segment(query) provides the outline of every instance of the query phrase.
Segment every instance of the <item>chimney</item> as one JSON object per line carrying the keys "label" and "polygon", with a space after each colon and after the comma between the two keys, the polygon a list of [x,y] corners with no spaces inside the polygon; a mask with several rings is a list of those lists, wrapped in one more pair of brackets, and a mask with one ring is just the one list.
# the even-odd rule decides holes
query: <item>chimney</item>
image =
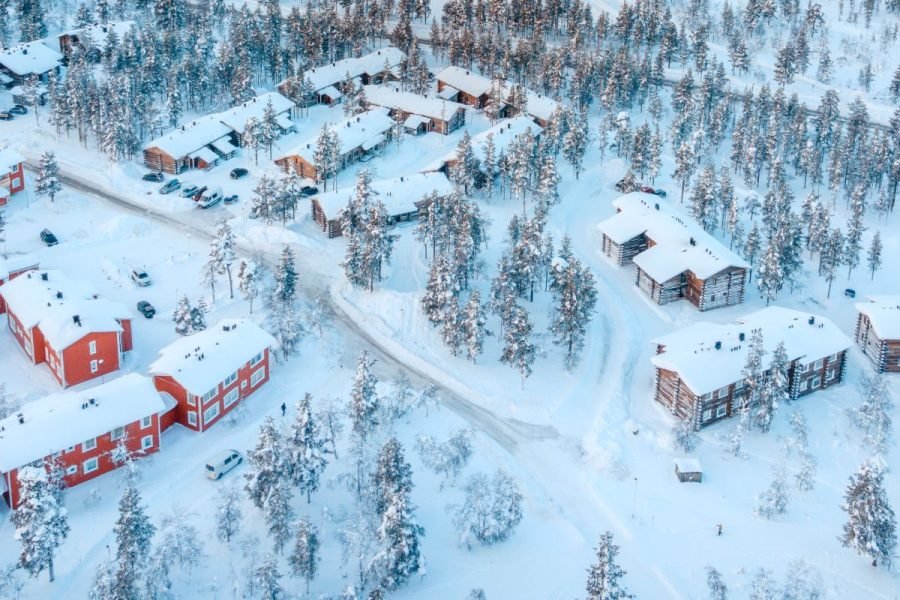
{"label": "chimney", "polygon": [[745,334],[744,332],[740,332],[738,338],[739,336],[739,341],[743,342],[745,339]]}
{"label": "chimney", "polygon": [[660,210],[660,206],[659,203],[655,203],[655,208],[657,211]]}
{"label": "chimney", "polygon": [[63,295],[61,291],[57,291],[56,294],[56,298],[58,299],[62,299],[63,297]]}
{"label": "chimney", "polygon": [[696,241],[692,236],[689,241],[690,245],[692,246],[696,246]]}
{"label": "chimney", "polygon": [[715,344],[715,348],[716,350],[720,350],[722,346],[722,342],[720,341],[716,341]]}
{"label": "chimney", "polygon": [[23,48],[23,55],[27,55],[28,53],[28,48],[26,47],[27,48]]}
{"label": "chimney", "polygon": [[810,316],[808,321],[809,325],[814,325],[815,323],[815,318],[814,316]]}
{"label": "chimney", "polygon": [[94,398],[90,398],[88,402],[90,405],[94,405],[95,404],[95,400]]}
{"label": "chimney", "polygon": [[72,318],[75,325],[76,325],[79,327],[83,326],[82,325],[81,323],[80,316],[78,315],[74,315]]}
{"label": "chimney", "polygon": [[[49,277],[47,272],[42,272],[41,275],[41,279],[44,281],[48,281]],[[29,276],[30,278],[30,275]]]}
{"label": "chimney", "polygon": [[17,416],[18,421],[20,424],[24,424],[24,417],[23,413],[18,413]]}
{"label": "chimney", "polygon": [[404,181],[404,177],[402,175],[400,178],[401,183],[402,182]]}

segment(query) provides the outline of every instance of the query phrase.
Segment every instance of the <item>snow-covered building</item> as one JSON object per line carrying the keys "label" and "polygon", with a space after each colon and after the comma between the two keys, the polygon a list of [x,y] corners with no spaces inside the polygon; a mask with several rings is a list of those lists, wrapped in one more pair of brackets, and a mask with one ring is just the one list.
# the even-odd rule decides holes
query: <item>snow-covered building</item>
{"label": "snow-covered building", "polygon": [[770,369],[773,352],[779,343],[784,343],[788,362],[787,393],[792,400],[842,382],[845,376],[846,354],[852,342],[833,322],[826,318],[779,307],[771,306],[738,319],[736,323],[723,325],[706,322],[699,322],[653,340],[657,354],[650,359],[656,370],[654,393],[656,400],[679,418],[691,420],[698,429],[739,412],[749,388],[745,385],[742,372],[747,361],[751,332],[758,329],[762,332],[765,353],[763,363],[766,369]]}
{"label": "snow-covered building", "polygon": [[158,358],[149,368],[156,389],[171,396],[176,404],[175,421],[195,431],[205,431],[268,381],[270,349],[276,344],[275,339],[253,322],[243,319],[226,319],[203,331],[179,339],[162,349]]}
{"label": "snow-covered building", "polygon": [[863,351],[874,363],[878,372],[900,372],[900,296],[870,296],[867,302],[856,304],[858,315],[855,337],[857,343]]}
{"label": "snow-covered building", "polygon": [[[33,271],[39,269],[39,261],[35,256],[26,254],[20,254],[16,255],[11,255],[5,259],[0,256],[0,287],[9,281],[29,271]],[[0,314],[6,313],[6,303],[1,293],[0,295]]]}
{"label": "snow-covered building", "polygon": [[100,54],[112,35],[119,43],[123,38],[134,26],[134,21],[127,20],[90,25],[82,28],[65,31],[57,36],[60,51],[67,61],[76,48],[85,53],[87,58],[94,61],[99,60]]}
{"label": "snow-covered building", "polygon": [[23,84],[29,78],[33,76],[42,82],[47,82],[50,72],[58,72],[62,59],[62,55],[39,41],[31,41],[0,50],[0,74],[6,75],[9,80],[7,86]]}
{"label": "snow-covered building", "polygon": [[24,164],[25,160],[23,156],[10,148],[0,148],[0,206],[4,205],[8,202],[9,197],[16,193],[24,190],[25,186]]}
{"label": "snow-covered building", "polygon": [[701,311],[743,303],[745,284],[749,264],[705,231],[691,218],[681,214],[660,197],[642,192],[632,192],[616,199],[613,203],[617,213],[598,224],[602,239],[602,251],[620,267],[632,263],[637,267],[635,284],[659,304],[665,304],[685,297]]}
{"label": "snow-covered building", "polygon": [[[384,204],[392,224],[416,219],[426,196],[436,193],[440,198],[452,194],[453,186],[444,174],[439,172],[406,175],[391,179],[373,182],[371,188],[377,199]],[[314,220],[330,238],[341,236],[341,213],[355,193],[354,186],[317,194],[311,198],[311,212]]]}
{"label": "snow-covered building", "polygon": [[[505,153],[512,143],[521,135],[530,130],[533,136],[538,137],[543,133],[544,129],[525,116],[518,116],[498,122],[491,128],[476,135],[471,138],[471,143],[474,155],[479,162],[483,163],[485,156],[485,145],[489,136],[492,136],[495,149],[495,160]],[[439,159],[426,166],[422,171],[426,172],[437,171],[448,173],[457,162],[457,152],[455,148]]]}
{"label": "snow-covered building", "polygon": [[377,106],[389,109],[391,118],[402,120],[404,129],[409,133],[415,135],[433,131],[447,135],[465,124],[465,109],[461,104],[434,97],[402,91],[392,85],[369,85],[364,87],[365,96],[369,106]]}
{"label": "snow-covered building", "polygon": [[276,114],[276,122],[281,135],[294,130],[294,126],[290,119],[290,113],[295,104],[280,94],[273,92],[256,97],[226,111],[208,115],[192,120],[144,145],[143,156],[145,166],[151,169],[176,174],[191,168],[206,169],[232,157],[241,145],[246,123],[252,116],[261,122],[270,101]]}
{"label": "snow-covered building", "polygon": [[[397,79],[400,64],[405,60],[406,56],[404,52],[394,47],[386,47],[359,57],[347,58],[307,70],[304,75],[308,80],[315,95],[316,102],[324,104],[332,104],[340,101],[346,91],[343,87],[348,75],[357,85],[382,84],[386,65],[390,79]],[[290,89],[295,83],[288,79],[278,84],[279,91],[287,96],[291,96]]]}
{"label": "snow-covered building", "polygon": [[63,388],[113,373],[120,368],[124,353],[132,349],[132,317],[130,312],[120,304],[101,298],[83,283],[70,280],[60,271],[28,271],[0,286],[0,293],[6,305],[8,326],[16,340],[34,364],[46,363],[51,373]]}
{"label": "snow-covered building", "polygon": [[18,472],[24,466],[44,467],[49,471],[53,464],[62,469],[65,486],[70,487],[86,482],[123,465],[115,453],[121,444],[133,460],[158,452],[160,445],[159,413],[164,410],[164,403],[150,379],[141,375],[130,373],[95,387],[75,392],[69,391],[57,393],[26,404],[13,414],[0,421],[0,492],[14,510],[20,503]]}
{"label": "snow-covered building", "polygon": [[[338,171],[367,155],[374,154],[387,145],[394,123],[385,108],[375,108],[345,119],[331,127],[340,139]],[[318,178],[315,156],[319,133],[277,158],[273,161],[286,171],[294,170],[299,176],[314,179]]]}

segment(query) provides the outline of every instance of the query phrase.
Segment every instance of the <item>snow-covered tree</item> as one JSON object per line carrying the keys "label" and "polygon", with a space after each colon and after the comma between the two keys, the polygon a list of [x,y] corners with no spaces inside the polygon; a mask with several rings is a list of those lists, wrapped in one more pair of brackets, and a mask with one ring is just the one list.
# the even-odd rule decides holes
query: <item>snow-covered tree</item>
{"label": "snow-covered tree", "polygon": [[487,333],[485,328],[486,322],[485,308],[481,301],[480,293],[477,289],[472,291],[467,302],[461,310],[459,324],[462,343],[466,350],[467,358],[474,363],[483,350],[484,338]]}
{"label": "snow-covered tree", "polygon": [[253,450],[247,451],[247,460],[249,464],[248,472],[244,475],[246,481],[245,489],[251,501],[257,508],[264,509],[265,505],[281,479],[286,476],[286,470],[284,464],[284,441],[272,417],[268,415],[261,425],[256,446]]}
{"label": "snow-covered tree", "polygon": [[777,516],[786,512],[789,496],[785,473],[783,466],[778,466],[775,470],[773,479],[768,488],[760,494],[757,499],[756,514],[767,519],[772,519]]}
{"label": "snow-covered tree", "polygon": [[760,567],[754,574],[752,579],[749,600],[776,600],[776,588],[771,571]]}
{"label": "snow-covered tree", "polygon": [[319,489],[321,475],[327,464],[325,456],[325,439],[320,429],[319,424],[312,411],[312,397],[308,392],[297,402],[295,418],[290,434],[286,440],[287,462],[291,482],[305,494],[309,503],[311,494]]}
{"label": "snow-covered tree", "polygon": [[783,341],[778,344],[773,352],[769,368],[759,384],[759,390],[751,390],[751,393],[756,393],[756,403],[754,407],[754,422],[761,431],[768,432],[775,414],[779,407],[785,404],[789,397],[788,386],[789,382],[788,371],[790,366],[785,345]]}
{"label": "snow-covered tree", "polygon": [[252,315],[253,309],[253,302],[261,294],[263,282],[262,271],[255,261],[248,259],[241,259],[238,269],[237,275],[239,291],[244,299],[249,303],[249,310]]}
{"label": "snow-covered tree", "polygon": [[6,388],[5,383],[0,383],[0,420],[2,420],[13,414],[18,410],[20,403]]}
{"label": "snow-covered tree", "polygon": [[270,538],[272,540],[275,551],[280,555],[292,535],[291,526],[293,511],[291,504],[293,494],[290,484],[283,473],[271,490],[265,502],[263,510]]}
{"label": "snow-covered tree", "polygon": [[491,481],[485,474],[478,473],[469,478],[464,488],[464,501],[462,505],[451,507],[454,525],[459,536],[460,543],[471,549],[473,542],[491,544],[508,539],[522,518],[522,504],[523,498],[514,480],[505,472],[498,470]]}
{"label": "snow-covered tree", "polygon": [[37,577],[44,569],[48,571],[50,581],[54,582],[54,557],[69,533],[67,512],[64,505],[61,486],[53,482],[43,466],[26,466],[18,470],[17,476],[19,483],[20,504],[11,516],[11,521],[15,529],[14,536],[22,545],[17,565],[29,573],[32,577]]}
{"label": "snow-covered tree", "polygon": [[875,453],[883,454],[887,449],[890,441],[892,430],[892,421],[891,414],[893,407],[891,396],[883,376],[878,374],[864,375],[860,385],[862,401],[858,407],[849,411],[851,421],[864,432],[863,443]]}
{"label": "snow-covered tree", "polygon": [[54,154],[52,151],[46,151],[40,156],[39,172],[35,182],[35,192],[39,195],[48,197],[52,203],[56,195],[62,190],[62,186],[59,180],[59,167]]}
{"label": "snow-covered tree", "polygon": [[620,550],[619,546],[613,543],[613,536],[611,532],[607,531],[600,536],[595,552],[596,560],[588,570],[588,577],[586,585],[587,600],[625,600],[632,597],[620,580],[628,573],[617,564],[616,559]]}
{"label": "snow-covered tree", "polygon": [[203,298],[200,298],[196,306],[191,307],[190,312],[191,332],[197,332],[205,330],[207,326],[206,319],[206,315],[209,309]]}
{"label": "snow-covered tree", "polygon": [[119,502],[119,516],[113,528],[116,539],[116,569],[114,577],[114,584],[118,598],[134,598],[139,597],[137,590],[150,554],[152,539],[156,531],[142,503],[140,492],[134,486],[127,486]]}
{"label": "snow-covered tree", "polygon": [[317,576],[319,564],[321,560],[319,535],[318,528],[305,517],[298,520],[294,548],[288,560],[292,575],[305,581],[307,596],[309,592],[310,582]]}
{"label": "snow-covered tree", "polygon": [[879,230],[876,231],[869,246],[867,258],[867,265],[873,280],[876,271],[880,269],[882,262],[882,244]]}
{"label": "snow-covered tree", "polygon": [[171,595],[173,586],[172,573],[176,567],[189,574],[204,558],[202,539],[197,529],[183,513],[174,512],[163,517],[157,535],[158,541],[147,566],[145,591],[148,598],[164,598]]}
{"label": "snow-covered tree", "polygon": [[537,349],[532,339],[532,324],[526,311],[518,305],[513,305],[503,335],[504,343],[501,354],[500,361],[517,369],[520,375],[523,390],[525,381],[530,375],[532,371],[532,366],[537,356]]}
{"label": "snow-covered tree", "polygon": [[260,565],[256,569],[253,573],[253,588],[259,593],[259,597],[263,600],[282,600],[287,598],[286,592],[280,584],[280,580],[282,576],[278,568],[278,558],[273,554],[268,554]]}
{"label": "snow-covered tree", "polygon": [[851,476],[845,494],[845,500],[841,507],[848,515],[848,521],[844,524],[841,539],[842,544],[860,554],[872,558],[872,565],[877,566],[878,560],[889,567],[897,544],[896,519],[884,486],[884,473],[882,467],[875,461],[871,460],[862,464],[857,473]]}
{"label": "snow-covered tree", "polygon": [[234,485],[226,485],[219,488],[217,493],[216,510],[216,534],[219,540],[228,543],[236,536],[240,529],[243,516],[240,501],[240,494],[238,488]]}
{"label": "snow-covered tree", "polygon": [[441,477],[441,489],[446,484],[453,484],[461,471],[468,463],[473,451],[470,435],[467,430],[460,430],[444,442],[438,442],[433,437],[426,435],[419,436],[416,443],[416,448],[420,456],[423,465]]}
{"label": "snow-covered tree", "polygon": [[782,590],[781,600],[818,600],[823,596],[821,577],[816,570],[808,565],[802,559],[798,559],[790,563]]}
{"label": "snow-covered tree", "polygon": [[568,128],[563,136],[562,143],[562,151],[563,155],[570,164],[575,172],[577,180],[583,168],[583,161],[585,153],[589,144],[589,133],[587,113],[586,110],[570,115],[567,121]]}
{"label": "snow-covered tree", "polygon": [[[564,348],[564,363],[567,369],[573,369],[577,364],[583,347],[587,328],[591,321],[597,300],[594,278],[590,268],[584,265],[569,251],[551,268],[551,288],[554,298],[554,303],[551,310],[551,319],[550,330],[554,337],[554,343]],[[567,237],[563,242],[563,247],[567,249],[570,245]]]}
{"label": "snow-covered tree", "polygon": [[709,590],[709,596],[710,600],[727,600],[728,594],[728,589],[722,578],[721,574],[718,570],[711,566],[706,566],[707,583]]}
{"label": "snow-covered tree", "polygon": [[677,419],[673,427],[674,439],[677,447],[688,454],[696,448],[698,442],[698,438],[695,425],[693,419],[688,418],[684,419]]}

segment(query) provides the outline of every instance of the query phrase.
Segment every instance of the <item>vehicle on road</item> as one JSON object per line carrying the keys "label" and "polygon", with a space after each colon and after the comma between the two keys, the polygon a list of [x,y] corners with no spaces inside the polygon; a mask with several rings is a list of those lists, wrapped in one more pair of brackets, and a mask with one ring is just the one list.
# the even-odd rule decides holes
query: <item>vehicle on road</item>
{"label": "vehicle on road", "polygon": [[9,121],[13,119],[13,115],[9,112],[4,112],[0,111],[0,120]]}
{"label": "vehicle on road", "polygon": [[665,198],[667,194],[666,194],[665,190],[658,188],[654,188],[649,186],[641,185],[639,190],[645,193],[656,195]]}
{"label": "vehicle on road", "polygon": [[224,197],[221,188],[215,187],[203,194],[197,204],[200,208],[207,209],[222,201]]}
{"label": "vehicle on road", "polygon": [[240,453],[236,450],[231,449],[223,451],[207,462],[206,467],[206,475],[209,479],[218,480],[230,471],[242,463],[243,459]]}
{"label": "vehicle on road", "polygon": [[160,172],[152,172],[146,174],[142,176],[143,181],[158,183],[164,182],[164,175]]}
{"label": "vehicle on road", "polygon": [[28,113],[28,109],[24,106],[20,104],[17,104],[8,110],[9,113],[17,115],[24,115]]}
{"label": "vehicle on road", "polygon": [[200,187],[193,193],[192,198],[193,202],[199,202],[208,189],[207,185]]}
{"label": "vehicle on road", "polygon": [[244,168],[235,168],[230,171],[230,178],[235,180],[240,179],[248,175],[248,170]]}
{"label": "vehicle on road", "polygon": [[199,189],[197,185],[189,184],[182,187],[180,195],[185,198],[192,197],[196,194]]}
{"label": "vehicle on road", "polygon": [[305,186],[300,189],[301,196],[306,197],[315,195],[319,193],[319,189],[314,186]]}
{"label": "vehicle on road", "polygon": [[130,277],[134,283],[141,287],[146,287],[151,285],[152,281],[150,277],[145,270],[141,269],[132,269]]}
{"label": "vehicle on road", "polygon": [[844,294],[847,298],[852,299],[856,298],[856,292],[855,290],[851,288],[847,288],[846,290],[845,288]]}
{"label": "vehicle on road", "polygon": [[177,178],[173,178],[160,187],[159,193],[164,195],[173,192],[181,187],[181,182]]}
{"label": "vehicle on road", "polygon": [[232,204],[238,201],[238,196],[237,194],[233,194],[228,196],[224,197],[224,200],[223,200],[225,204]]}
{"label": "vehicle on road", "polygon": [[145,318],[150,319],[156,314],[156,310],[150,302],[146,301],[141,301],[137,303],[137,309]]}
{"label": "vehicle on road", "polygon": [[43,229],[40,233],[40,239],[44,242],[46,246],[50,247],[54,246],[58,244],[58,240],[56,236],[51,232],[47,229]]}

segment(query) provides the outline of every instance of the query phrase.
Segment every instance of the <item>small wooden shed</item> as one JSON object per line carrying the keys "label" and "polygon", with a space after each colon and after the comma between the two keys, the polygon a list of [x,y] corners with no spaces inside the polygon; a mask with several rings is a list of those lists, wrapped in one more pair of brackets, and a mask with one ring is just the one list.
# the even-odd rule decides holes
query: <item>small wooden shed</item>
{"label": "small wooden shed", "polygon": [[690,458],[674,458],[675,468],[675,472],[680,482],[702,482],[702,468],[698,460]]}

